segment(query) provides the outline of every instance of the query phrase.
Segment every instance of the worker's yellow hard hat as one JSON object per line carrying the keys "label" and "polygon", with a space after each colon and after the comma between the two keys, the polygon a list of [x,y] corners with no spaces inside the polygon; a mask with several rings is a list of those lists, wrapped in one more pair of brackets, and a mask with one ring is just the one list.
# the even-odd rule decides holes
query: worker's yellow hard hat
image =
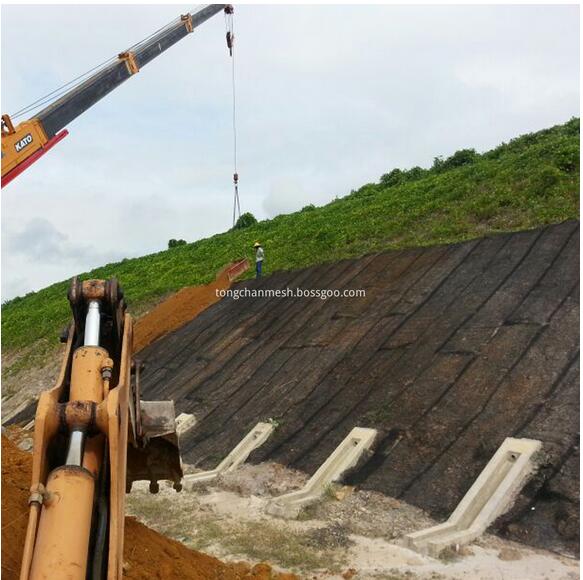
{"label": "worker's yellow hard hat", "polygon": [[254,247],[256,248],[261,246],[261,245],[258,241],[254,243]]}

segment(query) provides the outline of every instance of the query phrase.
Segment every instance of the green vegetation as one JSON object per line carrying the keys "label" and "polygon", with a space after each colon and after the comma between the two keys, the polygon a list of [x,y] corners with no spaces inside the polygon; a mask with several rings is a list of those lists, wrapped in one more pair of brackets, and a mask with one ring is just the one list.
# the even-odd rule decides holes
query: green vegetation
{"label": "green vegetation", "polygon": [[[210,282],[222,266],[243,256],[253,257],[252,243],[259,239],[265,247],[267,273],[282,269],[291,269],[391,249],[455,242],[497,232],[519,230],[578,218],[579,166],[579,119],[573,119],[565,124],[520,137],[483,154],[470,149],[459,151],[447,159],[436,158],[431,169],[394,170],[382,176],[380,183],[371,183],[322,207],[307,206],[298,212],[255,223],[249,223],[231,231],[144,257],[107,265],[84,274],[83,278],[105,278],[116,275],[122,283],[132,312],[139,312],[162,296],[186,286]],[[66,281],[3,304],[2,343],[6,353],[38,341],[47,345],[56,344],[57,334],[70,318],[66,294],[68,285]]]}
{"label": "green vegetation", "polygon": [[187,244],[186,240],[180,239],[170,239],[168,242],[168,249],[169,249],[180,246],[187,245]]}
{"label": "green vegetation", "polygon": [[257,220],[253,214],[249,212],[245,212],[238,219],[233,227],[233,230],[244,229],[252,226],[258,223]]}
{"label": "green vegetation", "polygon": [[339,573],[342,566],[346,564],[346,552],[341,555],[329,548],[321,546],[314,542],[309,533],[291,530],[286,527],[268,521],[254,522],[248,521],[232,527],[220,539],[221,545],[231,554],[239,555],[252,560],[267,561],[285,568],[306,571],[324,569],[333,572]]}

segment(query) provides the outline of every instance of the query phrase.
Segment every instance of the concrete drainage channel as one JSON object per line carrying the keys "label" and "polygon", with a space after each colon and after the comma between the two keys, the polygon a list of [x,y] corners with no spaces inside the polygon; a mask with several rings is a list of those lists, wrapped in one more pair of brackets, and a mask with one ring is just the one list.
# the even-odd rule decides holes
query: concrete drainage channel
{"label": "concrete drainage channel", "polygon": [[[449,518],[445,523],[406,535],[403,542],[404,546],[425,555],[438,557],[443,550],[450,547],[457,548],[471,542],[483,534],[492,523],[511,508],[515,499],[535,469],[534,455],[543,447],[539,440],[506,438]],[[297,518],[303,509],[323,496],[330,484],[341,481],[348,470],[356,466],[364,455],[371,450],[377,435],[376,429],[354,427],[301,489],[271,499],[265,504],[264,511],[273,516],[291,519]],[[182,481],[185,490],[194,491],[198,485],[210,483],[223,473],[232,472],[244,463],[250,454],[268,440],[276,427],[271,423],[260,422],[252,429],[215,469],[185,476]]]}
{"label": "concrete drainage channel", "polygon": [[459,546],[467,544],[481,535],[495,519],[507,511],[533,471],[535,466],[532,461],[533,455],[541,449],[541,442],[536,440],[507,438],[500,447],[447,521],[440,525],[407,535],[405,539],[406,546],[417,551],[436,557],[446,548],[453,546]]}
{"label": "concrete drainage channel", "polygon": [[274,430],[274,425],[270,423],[259,422],[223,460],[219,464],[215,469],[195,474],[190,474],[183,477],[183,488],[192,492],[198,484],[207,483],[215,479],[222,473],[232,471],[245,462],[251,452],[262,444],[267,440]]}
{"label": "concrete drainage channel", "polygon": [[[266,512],[280,517],[293,518],[298,516],[302,508],[316,501],[323,495],[330,484],[340,480],[345,472],[356,465],[363,455],[371,448],[377,434],[376,430],[356,427],[347,436],[321,466],[302,489],[273,499],[266,506]],[[184,490],[194,491],[198,485],[208,483],[215,479],[220,475],[234,470],[245,462],[252,451],[262,445],[270,436],[274,429],[274,425],[270,423],[259,422],[220,463],[215,469],[185,476],[182,481]]]}
{"label": "concrete drainage channel", "polygon": [[328,486],[333,482],[339,481],[347,470],[356,465],[364,453],[370,449],[377,435],[377,431],[373,429],[355,427],[319,468],[302,489],[273,499],[267,505],[266,510],[269,514],[287,518],[294,518],[298,516],[302,508],[318,500],[325,492]]}

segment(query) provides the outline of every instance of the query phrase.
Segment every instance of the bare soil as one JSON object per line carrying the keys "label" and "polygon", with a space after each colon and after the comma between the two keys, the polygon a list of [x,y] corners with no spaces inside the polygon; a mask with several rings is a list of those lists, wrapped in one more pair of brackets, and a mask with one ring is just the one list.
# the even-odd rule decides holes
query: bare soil
{"label": "bare soil", "polygon": [[224,290],[230,287],[232,283],[229,279],[226,267],[218,273],[215,280],[209,284],[184,288],[162,301],[149,311],[141,315],[136,322],[134,330],[134,351],[137,353],[151,343],[159,338],[180,327],[195,317],[201,312],[220,299],[217,295],[217,290]]}

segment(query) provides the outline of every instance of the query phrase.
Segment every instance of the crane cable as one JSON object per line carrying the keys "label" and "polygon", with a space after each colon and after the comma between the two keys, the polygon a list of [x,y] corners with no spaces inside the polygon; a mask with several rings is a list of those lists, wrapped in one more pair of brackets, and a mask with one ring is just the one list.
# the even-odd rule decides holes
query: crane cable
{"label": "crane cable", "polygon": [[233,163],[234,171],[233,175],[234,193],[232,222],[234,227],[237,220],[241,216],[240,203],[238,188],[238,184],[239,178],[237,166],[237,138],[236,115],[236,90],[235,71],[234,38],[233,8],[229,7],[225,12],[226,39],[231,59],[232,103],[232,118],[233,140]]}

